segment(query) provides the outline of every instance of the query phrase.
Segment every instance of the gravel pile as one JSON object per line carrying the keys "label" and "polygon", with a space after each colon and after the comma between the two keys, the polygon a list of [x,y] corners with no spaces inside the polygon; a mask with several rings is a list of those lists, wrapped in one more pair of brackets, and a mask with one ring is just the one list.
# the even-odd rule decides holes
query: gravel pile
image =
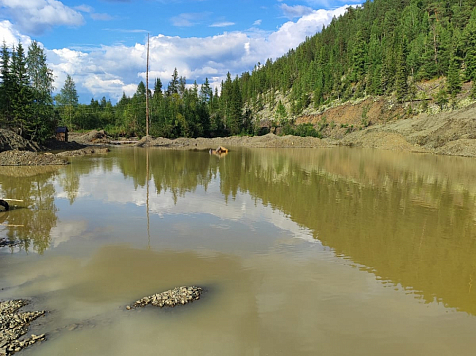
{"label": "gravel pile", "polygon": [[4,129],[0,129],[0,152],[10,150],[16,150],[16,149],[32,151],[40,151],[40,148],[38,144],[34,142],[28,141],[12,131]]}
{"label": "gravel pile", "polygon": [[0,152],[0,166],[31,166],[54,165],[65,165],[69,163],[65,159],[59,158],[55,155],[50,153],[40,154],[33,152],[25,151],[11,150],[11,151]]}
{"label": "gravel pile", "polygon": [[187,286],[182,286],[160,293],[145,297],[141,299],[136,301],[132,306],[127,306],[126,309],[128,310],[139,307],[143,307],[149,304],[159,307],[165,307],[163,306],[173,307],[177,305],[183,305],[194,301],[199,299],[202,292],[202,288],[194,286],[186,287]]}
{"label": "gravel pile", "polygon": [[34,320],[45,314],[45,311],[38,311],[17,313],[18,309],[28,304],[28,302],[24,300],[10,300],[8,301],[0,302],[0,355],[11,355],[22,350],[22,349],[45,339],[45,334],[39,335],[32,334],[30,337],[20,340],[21,337],[27,333],[29,324]]}

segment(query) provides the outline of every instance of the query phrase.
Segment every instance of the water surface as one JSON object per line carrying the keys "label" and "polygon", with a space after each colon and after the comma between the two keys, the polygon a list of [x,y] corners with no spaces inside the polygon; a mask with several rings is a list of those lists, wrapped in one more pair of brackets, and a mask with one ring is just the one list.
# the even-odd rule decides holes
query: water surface
{"label": "water surface", "polygon": [[[33,326],[32,333],[48,332],[48,341],[23,351],[26,355],[149,355],[178,353],[188,355],[471,355],[476,347],[476,293],[472,285],[476,277],[476,160],[472,159],[353,149],[233,150],[222,159],[201,151],[166,151],[155,149],[116,148],[106,156],[76,158],[65,168],[0,168],[0,196],[25,200],[9,212],[0,214],[0,236],[21,244],[0,249],[0,299],[30,298],[34,308],[52,311]],[[206,292],[198,302],[171,310],[150,308],[128,311],[124,307],[141,297],[182,285],[205,286]]]}

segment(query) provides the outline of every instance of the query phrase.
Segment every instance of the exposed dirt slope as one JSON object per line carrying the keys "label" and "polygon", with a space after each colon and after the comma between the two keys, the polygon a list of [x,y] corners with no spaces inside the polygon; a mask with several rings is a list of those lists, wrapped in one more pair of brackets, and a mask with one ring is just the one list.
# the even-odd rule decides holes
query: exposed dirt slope
{"label": "exposed dirt slope", "polygon": [[[150,138],[139,141],[138,146],[156,146],[164,148],[181,149],[198,149],[215,148],[221,145],[227,147],[234,147],[238,146],[270,148],[275,147],[317,147],[350,146],[391,150],[434,153],[439,154],[476,157],[476,103],[463,109],[431,115],[425,114],[406,119],[380,120],[374,119],[376,123],[370,126],[350,129],[348,121],[343,128],[337,125],[333,128],[327,128],[330,138],[320,139],[310,137],[276,136],[272,134],[256,137],[237,137],[206,139],[202,138],[194,139],[181,138],[174,140],[162,138]],[[359,115],[360,106],[347,105],[349,111],[345,111],[342,107],[338,109],[343,120],[354,115]]]}
{"label": "exposed dirt slope", "polygon": [[27,140],[18,135],[12,131],[4,129],[0,129],[0,152],[4,151],[17,149],[20,150],[33,151],[35,152],[40,150],[40,146],[35,143]]}

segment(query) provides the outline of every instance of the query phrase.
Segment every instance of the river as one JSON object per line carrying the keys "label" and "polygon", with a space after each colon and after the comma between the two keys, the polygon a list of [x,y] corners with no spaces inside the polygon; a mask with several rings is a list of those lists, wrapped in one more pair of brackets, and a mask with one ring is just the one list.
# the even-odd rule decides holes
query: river
{"label": "river", "polygon": [[[114,148],[108,155],[75,158],[65,167],[0,167],[0,197],[22,199],[8,212],[0,213],[0,238],[7,238],[17,245],[0,249],[0,299],[28,298],[33,309],[50,311],[32,324],[31,333],[47,333],[48,340],[21,351],[26,355],[360,355],[473,355],[476,348],[476,229],[476,163],[475,159],[360,149],[236,149],[221,157],[202,151],[173,151],[156,149]],[[129,310],[125,308],[139,298],[183,285],[198,285],[206,290],[199,301],[171,309],[151,307]]]}

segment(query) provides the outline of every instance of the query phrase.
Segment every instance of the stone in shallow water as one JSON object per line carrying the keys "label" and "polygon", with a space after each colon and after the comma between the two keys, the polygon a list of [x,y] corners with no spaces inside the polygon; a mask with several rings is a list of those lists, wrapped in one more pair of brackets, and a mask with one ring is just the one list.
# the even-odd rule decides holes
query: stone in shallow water
{"label": "stone in shallow water", "polygon": [[192,302],[199,299],[201,294],[203,290],[201,287],[193,286],[181,286],[167,291],[149,296],[144,297],[138,300],[132,305],[125,308],[128,310],[139,307],[143,307],[149,304],[159,307],[165,307],[163,306],[173,307],[179,304],[182,305]]}

